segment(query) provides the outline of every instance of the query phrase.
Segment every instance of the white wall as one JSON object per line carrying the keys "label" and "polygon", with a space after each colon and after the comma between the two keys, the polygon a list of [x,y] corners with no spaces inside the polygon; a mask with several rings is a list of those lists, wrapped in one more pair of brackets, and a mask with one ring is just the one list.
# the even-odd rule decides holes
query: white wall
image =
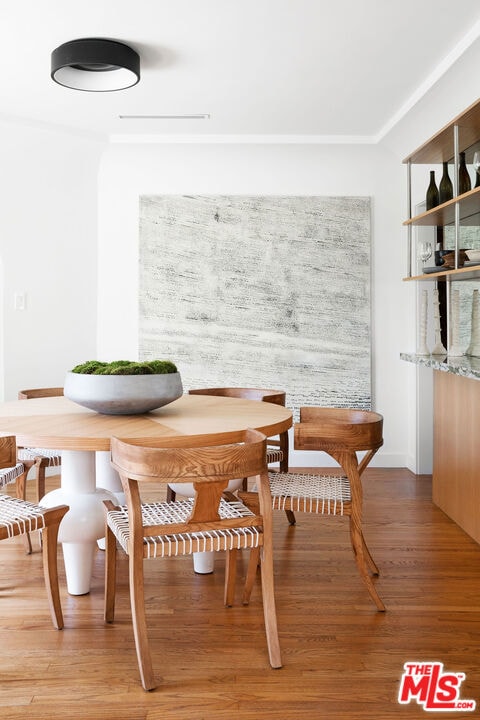
{"label": "white wall", "polygon": [[373,246],[372,264],[373,284],[373,406],[385,415],[385,443],[378,465],[404,465],[406,461],[408,397],[404,390],[409,369],[399,358],[399,351],[413,349],[410,335],[412,331],[408,313],[413,293],[399,281],[405,271],[401,224],[404,189],[403,170],[396,157],[381,148],[373,146],[263,145],[133,145],[111,145],[102,158],[99,180],[99,267],[98,354],[100,358],[136,357],[138,342],[137,270],[138,258],[138,198],[140,194],[189,194],[363,195],[373,197],[372,224]]}
{"label": "white wall", "polygon": [[[15,399],[20,388],[63,385],[65,372],[80,360],[95,356],[97,228],[97,172],[101,145],[96,141],[42,128],[5,123],[0,125],[0,185],[2,210],[0,216],[0,256],[3,267],[3,306],[1,335],[3,340],[4,399]],[[14,311],[14,296],[16,292],[26,293],[26,310]]]}

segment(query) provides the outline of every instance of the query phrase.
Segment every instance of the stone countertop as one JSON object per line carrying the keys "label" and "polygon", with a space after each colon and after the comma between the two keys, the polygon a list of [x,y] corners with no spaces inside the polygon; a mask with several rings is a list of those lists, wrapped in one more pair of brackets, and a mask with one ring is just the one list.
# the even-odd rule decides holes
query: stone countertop
{"label": "stone countertop", "polygon": [[400,358],[408,362],[425,366],[437,370],[447,372],[469,378],[480,380],[480,358],[472,356],[449,357],[446,355],[418,355],[414,353],[400,353]]}

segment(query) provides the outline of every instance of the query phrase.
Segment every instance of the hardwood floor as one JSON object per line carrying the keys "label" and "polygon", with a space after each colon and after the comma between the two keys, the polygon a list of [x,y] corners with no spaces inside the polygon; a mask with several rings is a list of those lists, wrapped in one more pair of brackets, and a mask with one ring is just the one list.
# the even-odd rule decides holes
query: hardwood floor
{"label": "hardwood floor", "polygon": [[63,720],[232,720],[318,720],[359,720],[437,717],[473,718],[477,712],[426,712],[413,701],[408,705],[398,705],[397,695],[405,661],[441,661],[447,671],[466,673],[459,695],[480,703],[479,643],[480,637],[480,547],[432,504],[430,478],[399,469],[370,469],[365,472],[365,536],[382,575],[376,583],[388,612],[378,614],[361,580],[352,557],[346,520],[297,514],[297,525],[290,528],[282,512],[275,513],[275,560],[278,621],[284,668],[272,671],[268,663],[258,585],[254,590],[250,607],[223,608],[223,557],[218,556],[214,575],[195,576],[190,558],[146,562],[148,612],[154,664],[161,686],[147,694],[140,685],[135,655],[128,600],[126,560],[120,561],[116,621],[111,627],[103,624],[103,552],[97,550],[91,594],[71,597],[65,591],[63,560],[59,565],[65,629],[58,632],[51,625],[43,583],[40,552],[25,557],[21,538],[1,543],[2,572],[0,582],[0,644],[1,652],[0,715],[1,719]]}

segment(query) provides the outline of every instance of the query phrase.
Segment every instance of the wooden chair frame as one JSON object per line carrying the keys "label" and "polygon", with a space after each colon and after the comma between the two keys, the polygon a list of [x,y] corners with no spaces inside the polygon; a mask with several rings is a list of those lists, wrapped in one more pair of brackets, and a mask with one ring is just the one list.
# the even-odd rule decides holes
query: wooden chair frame
{"label": "wooden chair frame", "polygon": [[[272,505],[266,463],[266,440],[264,435],[254,430],[246,430],[237,444],[200,447],[201,438],[188,438],[189,447],[161,446],[161,438],[155,447],[142,447],[111,438],[112,465],[119,473],[125,494],[128,514],[128,535],[125,543],[129,561],[129,579],[132,617],[138,664],[143,687],[147,690],[154,689],[155,683],[147,631],[144,588],[144,558],[150,555],[151,542],[174,534],[178,537],[187,534],[191,540],[192,533],[240,533],[245,527],[256,529],[262,570],[262,593],[267,644],[271,666],[276,668],[281,666],[274,594],[272,532]],[[195,495],[190,516],[183,522],[144,525],[142,513],[151,506],[141,504],[140,487],[153,483],[181,482],[194,483]],[[259,512],[240,518],[226,519],[220,515],[220,504],[227,501],[222,497],[229,480],[245,476],[255,476],[259,491]],[[106,515],[105,620],[111,623],[114,618],[116,571],[117,536],[112,530],[114,515],[119,509],[105,502]],[[239,548],[228,540],[219,548],[226,551],[225,591],[224,598],[227,607],[233,604],[237,552]],[[217,537],[210,545],[201,549],[210,550],[219,549]],[[181,505],[177,503],[162,503],[166,512],[173,505]],[[182,549],[180,554],[188,554],[199,549]],[[175,438],[174,445],[182,442],[182,438]],[[253,547],[246,538],[244,547]],[[166,554],[176,554],[176,550]]]}
{"label": "wooden chair frame", "polygon": [[[379,570],[372,557],[365,540],[362,528],[363,494],[361,475],[383,443],[383,418],[380,414],[366,410],[308,407],[301,407],[300,412],[300,422],[294,425],[294,447],[298,450],[324,451],[338,462],[348,480],[351,499],[346,501],[328,503],[328,514],[348,516],[351,544],[358,569],[372,599],[379,611],[385,611],[385,606],[378,594],[370,576],[379,576]],[[296,511],[324,513],[322,502],[315,504],[312,500],[312,496],[304,497],[294,494],[277,496],[275,483],[281,484],[282,474],[270,474],[273,503],[274,508]],[[312,486],[316,476],[300,473],[286,473],[286,478],[299,479],[308,483],[308,477],[312,478]],[[255,508],[255,495],[250,493],[239,493],[239,497],[251,508]],[[249,571],[249,582],[253,583],[255,559],[252,552]],[[364,457],[359,462],[357,452],[365,451]],[[248,583],[245,590],[247,597],[250,587]],[[324,502],[324,497],[313,498]]]}

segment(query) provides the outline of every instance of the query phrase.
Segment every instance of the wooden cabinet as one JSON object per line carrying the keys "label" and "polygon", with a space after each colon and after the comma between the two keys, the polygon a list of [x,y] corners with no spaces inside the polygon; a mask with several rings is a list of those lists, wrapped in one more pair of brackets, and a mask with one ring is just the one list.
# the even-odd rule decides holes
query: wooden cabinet
{"label": "wooden cabinet", "polygon": [[474,539],[480,544],[480,470],[478,458],[478,429],[480,425],[480,381],[436,370],[434,374],[434,449],[432,498],[435,503]]}

